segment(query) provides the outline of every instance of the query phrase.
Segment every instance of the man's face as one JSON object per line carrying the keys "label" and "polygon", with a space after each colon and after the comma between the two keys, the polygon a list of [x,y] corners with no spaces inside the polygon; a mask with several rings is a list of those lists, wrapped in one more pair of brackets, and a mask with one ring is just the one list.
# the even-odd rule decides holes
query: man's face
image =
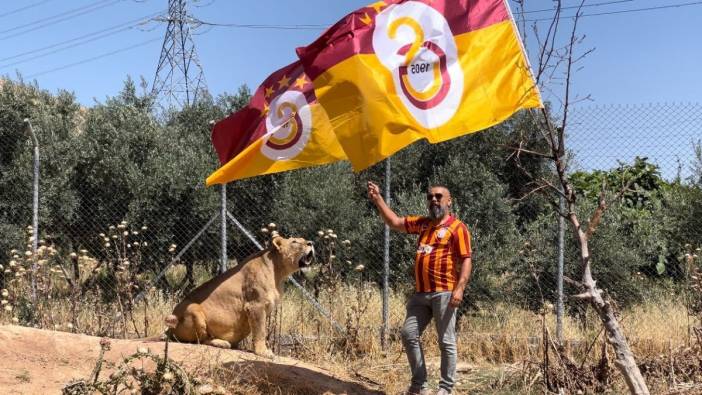
{"label": "man's face", "polygon": [[429,215],[430,219],[437,220],[443,218],[449,211],[451,204],[451,199],[448,189],[441,187],[433,187],[427,194],[427,200]]}

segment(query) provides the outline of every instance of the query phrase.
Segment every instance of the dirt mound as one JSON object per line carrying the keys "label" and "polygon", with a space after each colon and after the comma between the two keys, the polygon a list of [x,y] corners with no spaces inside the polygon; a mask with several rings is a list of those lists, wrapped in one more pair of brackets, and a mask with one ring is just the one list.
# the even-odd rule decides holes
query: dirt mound
{"label": "dirt mound", "polygon": [[[3,394],[19,394],[60,393],[61,388],[73,378],[86,378],[90,375],[100,351],[100,338],[91,336],[13,326],[0,326],[0,384]],[[237,350],[224,350],[206,346],[170,343],[168,357],[188,368],[201,368],[205,366],[217,366],[245,379],[245,375],[260,377],[279,388],[284,388],[286,393],[296,394],[382,394],[382,392],[339,374],[335,374],[312,365],[288,358],[277,358],[272,361],[258,357],[251,353]],[[119,363],[125,356],[135,353],[138,347],[148,347],[155,352],[163,350],[163,343],[111,339],[111,349],[105,355],[106,362]]]}

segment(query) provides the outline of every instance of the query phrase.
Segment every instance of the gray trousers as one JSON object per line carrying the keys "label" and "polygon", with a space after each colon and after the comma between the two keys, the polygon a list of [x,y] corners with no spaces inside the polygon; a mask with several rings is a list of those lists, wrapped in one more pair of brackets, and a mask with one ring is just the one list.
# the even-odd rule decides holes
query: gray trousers
{"label": "gray trousers", "polygon": [[451,298],[451,292],[432,292],[430,293],[415,293],[409,300],[406,307],[407,311],[405,320],[401,331],[402,339],[412,373],[411,389],[418,390],[427,388],[427,373],[421,344],[420,337],[433,317],[435,322],[441,354],[441,378],[438,386],[450,392],[454,385],[457,353],[455,327],[456,315],[456,309],[449,306],[449,302]]}

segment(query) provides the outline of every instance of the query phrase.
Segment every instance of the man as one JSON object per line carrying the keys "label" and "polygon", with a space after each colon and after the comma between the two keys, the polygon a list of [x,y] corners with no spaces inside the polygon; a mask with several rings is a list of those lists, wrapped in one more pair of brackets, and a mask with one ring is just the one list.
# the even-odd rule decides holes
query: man
{"label": "man", "polygon": [[[420,336],[433,317],[435,322],[441,353],[441,378],[437,395],[450,394],[453,387],[456,367],[456,338],[455,331],[456,309],[460,304],[471,273],[471,253],[470,234],[465,224],[451,215],[450,210],[452,203],[450,193],[445,186],[432,186],[427,193],[428,216],[424,217],[413,216],[399,217],[385,203],[376,184],[368,181],[368,198],[375,204],[383,221],[392,229],[401,232],[419,235],[415,257],[414,270],[416,285],[416,292],[407,303],[406,317],[401,333],[412,374],[412,380],[407,395],[422,395],[429,394],[426,367],[420,341]],[[460,274],[456,273],[460,267]]]}

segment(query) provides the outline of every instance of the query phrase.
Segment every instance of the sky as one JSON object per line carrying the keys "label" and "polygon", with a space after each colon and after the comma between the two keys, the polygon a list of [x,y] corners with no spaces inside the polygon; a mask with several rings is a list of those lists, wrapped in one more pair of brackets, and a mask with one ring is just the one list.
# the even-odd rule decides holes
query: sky
{"label": "sky", "polygon": [[[3,0],[0,5],[0,74],[14,78],[18,71],[26,80],[36,80],[41,87],[54,91],[64,89],[74,92],[81,103],[87,105],[118,93],[127,75],[152,82],[161,50],[166,23],[153,21],[128,29],[129,24],[167,10],[167,0]],[[582,49],[596,48],[583,62],[574,80],[575,93],[591,96],[595,104],[620,104],[699,100],[701,87],[698,66],[702,63],[702,3],[689,0],[633,0],[585,8],[584,13],[600,13],[678,4],[693,4],[685,7],[585,17],[580,22],[580,33],[586,36]],[[295,48],[312,42],[322,31],[322,26],[303,29],[260,29],[201,26],[193,37],[209,90],[215,94],[235,91],[242,83],[254,88],[271,72],[295,60]],[[277,0],[251,1],[229,0],[189,0],[189,11],[192,16],[205,22],[229,24],[300,25],[329,25],[349,12],[367,4],[369,0],[313,0],[299,1]],[[526,0],[526,11],[552,8],[552,0]],[[549,12],[526,13],[527,19],[548,18]],[[52,48],[22,56],[17,55],[46,47]],[[105,30],[120,25],[127,29],[113,34],[116,29]],[[564,0],[564,6],[577,5],[576,0]],[[588,0],[586,5],[613,1]],[[86,40],[94,41],[61,50]],[[530,41],[528,46],[533,54],[535,43]],[[563,15],[572,15],[575,10],[565,10]],[[78,37],[83,39],[55,46]],[[86,63],[56,70],[82,61]],[[545,29],[545,21],[538,24]]]}
{"label": "sky", "polygon": [[[168,0],[2,0],[0,4],[0,74],[14,79],[19,75],[53,92],[63,89],[73,92],[80,103],[89,106],[118,94],[127,76],[152,84],[167,24],[153,19],[167,9]],[[588,16],[580,19],[579,32],[586,37],[580,49],[596,49],[581,62],[572,84],[576,96],[589,96],[588,105],[699,102],[702,85],[699,72],[702,61],[702,1],[682,0],[586,0],[585,14],[609,14]],[[189,15],[207,23],[245,25],[315,25],[308,28],[283,29],[201,26],[194,31],[193,38],[209,91],[215,96],[224,92],[235,92],[243,83],[254,89],[272,72],[296,60],[294,48],[311,43],[327,27],[349,12],[368,4],[370,0],[266,0],[252,1],[230,0],[189,0]],[[549,18],[550,12],[530,12],[552,8],[552,0],[526,0],[527,20]],[[676,5],[685,6],[636,12],[617,12],[637,9]],[[536,42],[530,39],[526,44],[532,56],[536,51]],[[564,7],[578,5],[578,0],[563,0]],[[547,26],[545,21],[538,21],[538,26],[543,30]],[[574,10],[564,10],[563,15],[573,15]]]}

